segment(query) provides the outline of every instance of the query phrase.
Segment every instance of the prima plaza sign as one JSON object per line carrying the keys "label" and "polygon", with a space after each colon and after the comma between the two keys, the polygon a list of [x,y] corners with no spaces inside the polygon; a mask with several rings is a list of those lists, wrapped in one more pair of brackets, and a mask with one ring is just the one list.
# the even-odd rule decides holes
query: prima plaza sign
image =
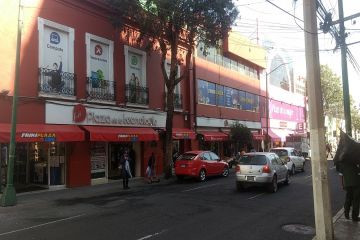
{"label": "prima plaza sign", "polygon": [[88,125],[110,126],[133,127],[142,127],[165,128],[166,117],[166,113],[157,111],[147,110],[133,110],[124,108],[99,106],[88,104],[73,104],[62,102],[50,101],[46,103],[46,112],[45,116],[47,124],[65,124]]}

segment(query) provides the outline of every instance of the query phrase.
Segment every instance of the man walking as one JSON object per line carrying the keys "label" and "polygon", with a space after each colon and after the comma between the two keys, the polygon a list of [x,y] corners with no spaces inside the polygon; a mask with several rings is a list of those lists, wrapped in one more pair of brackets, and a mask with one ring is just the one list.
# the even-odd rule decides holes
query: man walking
{"label": "man walking", "polygon": [[352,164],[354,163],[341,162],[339,165],[339,169],[343,176],[343,186],[346,192],[346,194],[344,206],[344,210],[345,218],[349,220],[350,214],[350,209],[352,206],[352,221],[357,222],[359,221],[360,194],[360,166],[358,165]]}

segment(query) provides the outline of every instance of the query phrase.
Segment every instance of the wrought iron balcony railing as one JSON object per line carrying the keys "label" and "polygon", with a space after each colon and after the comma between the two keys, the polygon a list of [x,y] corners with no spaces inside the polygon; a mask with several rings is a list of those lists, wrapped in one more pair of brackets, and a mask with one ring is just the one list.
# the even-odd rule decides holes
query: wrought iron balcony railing
{"label": "wrought iron balcony railing", "polygon": [[39,92],[45,94],[65,96],[75,96],[76,92],[75,86],[76,80],[76,74],[44,68],[39,68]]}
{"label": "wrought iron balcony railing", "polygon": [[87,90],[88,98],[91,100],[115,101],[115,94],[116,86],[114,81],[103,80],[95,78],[89,77],[87,79]]}
{"label": "wrought iron balcony railing", "polygon": [[[182,94],[174,93],[174,109],[178,110],[183,108],[182,101],[183,103],[182,98]],[[164,94],[165,104],[165,108],[167,108],[167,104],[166,91]]]}
{"label": "wrought iron balcony railing", "polygon": [[149,89],[146,87],[141,87],[128,84],[126,84],[125,87],[125,91],[126,102],[129,103],[144,105],[148,105],[149,103]]}

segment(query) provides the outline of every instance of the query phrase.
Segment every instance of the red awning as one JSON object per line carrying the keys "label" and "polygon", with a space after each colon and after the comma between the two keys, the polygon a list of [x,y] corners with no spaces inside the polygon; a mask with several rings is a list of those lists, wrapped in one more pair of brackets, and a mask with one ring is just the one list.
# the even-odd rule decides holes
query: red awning
{"label": "red awning", "polygon": [[268,133],[270,137],[271,137],[273,141],[281,141],[281,137],[277,135],[277,134],[272,131],[272,128],[271,130],[270,128]]}
{"label": "red awning", "polygon": [[159,137],[158,133],[151,128],[133,128],[113,127],[91,126],[83,126],[90,134],[90,141],[101,141],[118,142],[122,142],[151,141],[158,141]]}
{"label": "red awning", "polygon": [[172,135],[173,139],[195,139],[196,137],[196,136],[195,132],[189,129],[183,128],[173,128],[172,131]]}
{"label": "red awning", "polygon": [[199,132],[198,133],[204,136],[204,140],[207,141],[225,141],[229,140],[229,136],[226,134],[222,132],[203,131]]}
{"label": "red awning", "polygon": [[[62,125],[40,124],[16,124],[16,142],[65,142],[80,141],[84,141],[85,137],[84,132],[78,127],[74,125]],[[0,142],[10,142],[11,124],[0,124]]]}

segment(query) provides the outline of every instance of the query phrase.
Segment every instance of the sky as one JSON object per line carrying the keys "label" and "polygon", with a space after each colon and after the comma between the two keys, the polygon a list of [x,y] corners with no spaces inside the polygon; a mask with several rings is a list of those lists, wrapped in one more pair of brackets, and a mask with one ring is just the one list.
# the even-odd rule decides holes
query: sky
{"label": "sky", "polygon": [[[271,2],[286,11],[279,9],[265,0],[234,0],[235,4],[238,8],[240,12],[234,30],[241,33],[255,42],[258,42],[261,46],[264,41],[270,41],[283,48],[292,59],[296,78],[299,75],[306,76],[305,57],[305,51],[303,25],[303,0],[271,0]],[[336,43],[330,34],[324,34],[320,29],[318,36],[320,55],[320,64],[327,64],[341,79],[341,55],[339,49],[334,52]],[[346,32],[349,34],[346,40],[347,43],[356,43],[348,46],[349,49],[360,65],[360,17],[345,23]],[[350,93],[355,100],[360,104],[360,73],[357,73],[351,63],[348,60],[348,74]],[[349,16],[360,12],[360,0],[343,0],[344,16]],[[338,20],[338,0],[321,0],[327,11],[331,13],[333,21]]]}

